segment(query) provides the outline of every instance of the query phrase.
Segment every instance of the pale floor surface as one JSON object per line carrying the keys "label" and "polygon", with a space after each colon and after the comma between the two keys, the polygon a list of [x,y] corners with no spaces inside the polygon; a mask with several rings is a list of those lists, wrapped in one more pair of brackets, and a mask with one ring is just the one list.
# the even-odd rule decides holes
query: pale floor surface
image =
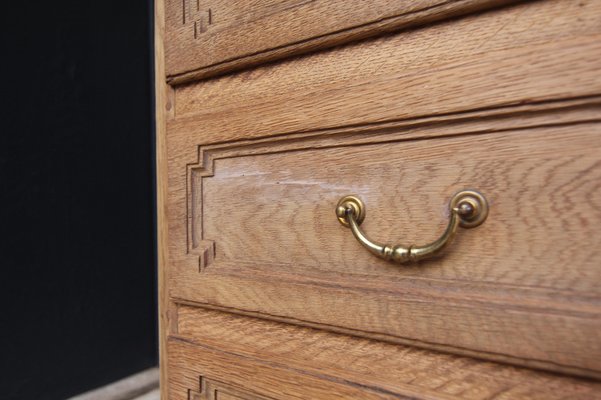
{"label": "pale floor surface", "polygon": [[161,389],[157,388],[143,395],[134,398],[131,400],[160,400],[160,390]]}
{"label": "pale floor surface", "polygon": [[107,385],[73,397],[68,400],[160,400],[159,381],[159,368],[152,368]]}

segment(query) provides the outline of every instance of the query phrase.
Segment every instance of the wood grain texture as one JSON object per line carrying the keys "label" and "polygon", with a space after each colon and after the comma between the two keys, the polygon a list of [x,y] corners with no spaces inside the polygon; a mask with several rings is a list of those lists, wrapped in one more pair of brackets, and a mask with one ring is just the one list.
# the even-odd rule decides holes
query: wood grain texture
{"label": "wood grain texture", "polygon": [[247,390],[242,390],[229,384],[214,380],[207,379],[201,376],[199,382],[198,391],[191,389],[190,390],[189,400],[272,400],[272,398],[266,398],[268,397],[258,395]]}
{"label": "wood grain texture", "polygon": [[421,0],[409,2],[371,1],[319,1],[296,0],[277,1],[271,0],[233,1],[215,0],[199,2],[195,0],[166,0],[167,19],[166,54],[167,73],[172,84],[208,77],[287,57],[330,47],[378,35],[383,33],[417,26],[509,3],[509,0]]}
{"label": "wood grain texture", "polygon": [[[275,63],[205,81],[176,86],[164,96],[171,107],[166,123],[162,183],[167,192],[163,217],[168,261],[163,267],[168,338],[170,398],[202,397],[337,398],[599,398],[599,387],[593,382],[522,369],[526,367],[601,379],[601,237],[597,227],[601,221],[601,0],[549,0],[522,3]],[[368,255],[334,217],[334,205],[342,194],[358,193],[369,207],[364,229],[374,238],[393,243],[427,242],[439,234],[447,222],[447,203],[453,192],[468,187],[481,190],[492,201],[490,219],[476,230],[459,232],[458,240],[441,258],[406,268],[394,267]],[[301,9],[306,3],[290,0],[273,15]],[[516,364],[519,368],[478,361],[465,356]],[[218,32],[217,18],[202,33]],[[267,10],[273,4],[257,0]]]}
{"label": "wood grain texture", "polygon": [[171,361],[174,382],[171,399],[184,399],[187,390],[199,391],[199,375],[205,380],[222,380],[244,392],[279,399],[331,399],[335,398],[388,399],[410,398],[419,399],[509,399],[521,398],[536,399],[601,399],[601,385],[596,382],[566,377],[424,350],[257,319],[184,306],[179,309],[179,335],[171,339],[169,346],[175,356]]}
{"label": "wood grain texture", "polygon": [[[338,223],[333,213],[336,200],[349,193],[360,195],[368,207],[368,217],[362,226],[371,235],[386,243],[425,244],[438,237],[448,220],[448,202],[452,194],[462,188],[473,187],[485,194],[493,206],[489,223],[477,230],[460,231],[457,244],[432,268],[406,268],[411,276],[551,288],[600,294],[601,233],[597,229],[601,216],[597,206],[601,205],[601,167],[601,129],[597,123],[574,126],[499,133],[491,137],[487,135],[378,144],[344,148],[336,147],[288,154],[278,153],[214,160],[214,176],[203,180],[203,199],[194,209],[203,208],[204,237],[217,241],[215,263],[251,264],[266,268],[351,273],[388,278],[399,275],[399,268],[364,251]],[[519,269],[517,265],[528,265],[529,269]]]}
{"label": "wood grain texture", "polygon": [[[166,125],[167,119],[172,118],[174,109],[172,100],[174,91],[165,83],[164,48],[164,18],[165,14],[163,1],[157,0],[154,4],[154,62],[155,74],[154,78],[155,96],[155,123],[156,185],[157,189],[156,194],[157,209],[156,213],[157,229],[157,269],[159,340],[160,384],[162,398],[167,399],[167,352],[166,339],[169,332],[169,303],[167,283],[168,263],[168,237],[167,214],[168,204],[167,199],[168,195],[167,174],[167,132]],[[150,265],[148,271],[152,270]]]}
{"label": "wood grain texture", "polygon": [[598,0],[584,1],[549,0],[528,3],[384,38],[350,46],[193,85],[178,87],[176,94],[176,120],[169,124],[170,152],[175,157],[190,155],[190,148],[195,145],[268,136],[293,132],[405,119],[479,109],[599,94],[601,89],[601,4]]}
{"label": "wood grain texture", "polygon": [[[570,141],[573,151],[562,174],[552,175],[551,186],[559,189],[587,169],[577,163],[587,159],[592,166],[598,153],[595,135],[597,125],[577,125],[574,129],[552,126],[599,120],[599,68],[600,2],[545,1],[529,3],[352,46],[195,85],[176,88],[176,118],[169,125],[170,190],[169,213],[173,272],[172,296],[321,327],[388,340],[588,376],[599,376],[598,323],[595,233],[582,239],[592,247],[571,261],[560,245],[572,239],[572,232],[591,232],[594,221],[581,231],[577,219],[555,219],[560,208],[537,210],[534,202],[557,202],[550,191],[536,191],[542,185],[518,174],[518,167],[544,174],[562,166],[546,162],[547,169],[535,169],[540,157],[554,159]],[[329,215],[340,194],[364,192],[378,230],[372,235],[387,240],[429,241],[445,224],[444,206],[455,190],[474,185],[503,195],[513,187],[530,198],[508,197],[498,233],[516,241],[480,243],[484,257],[459,250],[441,261],[448,268],[410,268],[402,272],[369,258]],[[532,241],[525,231],[531,227],[542,233],[551,227],[558,229],[554,240],[531,242],[537,258],[525,247],[516,253],[515,243]],[[392,146],[384,143],[417,138],[437,138],[462,134],[454,146],[459,158],[450,158],[447,141],[401,143]],[[381,211],[400,207],[391,199],[402,199],[408,218],[400,222]],[[494,143],[506,172],[501,176],[485,149]],[[353,164],[342,181],[337,187],[338,163],[349,160]],[[532,150],[547,133],[557,137],[556,147],[548,142],[538,154]],[[519,200],[530,206],[515,219],[511,211]],[[477,140],[468,134],[516,131]],[[418,227],[393,236],[399,222]],[[594,183],[585,189],[591,191],[588,209],[595,210]],[[268,165],[276,169],[253,175],[253,169]],[[372,198],[385,189],[389,189],[388,199]],[[477,164],[486,162],[490,166],[479,175]],[[316,300],[308,307],[302,303],[303,295]],[[299,199],[307,199],[306,208],[294,208]],[[429,151],[438,152],[436,160],[427,161]],[[404,292],[411,293],[403,304],[397,300]],[[520,137],[536,128],[534,139]],[[541,333],[540,341],[528,335],[534,330]],[[312,242],[317,253],[303,253]],[[288,201],[275,209],[279,195]],[[261,229],[250,230],[248,221],[254,221]],[[536,268],[514,267],[527,265],[533,258]],[[365,278],[381,280],[370,287]],[[358,307],[343,311],[348,301]],[[475,335],[473,330],[485,326],[484,333]],[[522,165],[511,158],[521,153]],[[441,317],[432,328],[431,316]],[[558,230],[565,222],[570,232]],[[416,185],[425,180],[425,192]],[[495,264],[510,259],[504,268]],[[427,180],[418,173],[426,168]],[[459,237],[458,246],[470,239]],[[303,232],[301,221],[310,221]],[[374,294],[367,302],[365,292]]]}
{"label": "wood grain texture", "polygon": [[[303,144],[304,151],[291,152],[291,147],[280,148],[272,140],[263,147],[246,146],[261,155],[252,156],[242,150],[213,155],[214,171],[203,181],[193,179],[194,185],[202,185],[202,202],[194,205],[190,219],[199,220],[197,210],[204,211],[202,239],[215,238],[216,257],[201,275],[196,264],[188,259],[194,252],[195,242],[183,263],[175,263],[172,297],[260,313],[268,317],[280,317],[349,330],[356,334],[431,347],[595,377],[601,369],[601,315],[598,309],[601,237],[595,228],[601,219],[598,166],[601,160],[599,123],[576,124],[518,129],[482,135],[465,134],[465,125],[454,126],[457,137],[393,142],[393,133],[385,133],[386,143],[353,146],[355,138],[337,139],[336,143],[317,151],[315,141]],[[453,248],[442,259],[413,267],[400,268],[370,256],[337,221],[332,211],[339,197],[349,193],[359,194],[369,206],[365,229],[382,240],[416,243],[431,241],[447,223],[446,205],[453,192],[471,186],[483,191],[492,205],[489,221],[477,230],[461,232]],[[599,117],[599,105],[572,112],[584,119]],[[484,129],[504,129],[500,120],[488,120]],[[438,126],[430,129],[440,134],[446,130]],[[427,135],[428,128],[420,128],[421,135]]]}

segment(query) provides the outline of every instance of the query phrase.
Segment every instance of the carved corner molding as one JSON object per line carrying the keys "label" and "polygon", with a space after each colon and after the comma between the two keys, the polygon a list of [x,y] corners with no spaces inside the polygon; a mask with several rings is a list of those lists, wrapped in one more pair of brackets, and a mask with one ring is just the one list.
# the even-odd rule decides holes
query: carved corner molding
{"label": "carved corner molding", "polygon": [[216,380],[208,379],[203,376],[199,376],[199,388],[188,390],[188,400],[218,400],[224,397],[229,399],[252,400],[274,400],[274,399],[257,394]]}
{"label": "carved corner molding", "polygon": [[[601,95],[583,98],[555,100],[523,105],[514,105],[485,110],[465,111],[449,114],[351,126],[336,127],[312,131],[283,134],[262,138],[196,146],[196,161],[186,165],[187,251],[189,255],[199,256],[195,261],[200,273],[215,261],[215,238],[205,238],[203,231],[203,181],[214,175],[215,161],[221,159],[273,154],[284,152],[344,147],[427,139],[463,135],[470,135],[526,129],[591,121],[589,110],[601,106]],[[555,115],[553,119],[548,118],[549,113]]]}
{"label": "carved corner molding", "polygon": [[211,8],[206,8],[202,6],[200,1],[196,0],[182,0],[182,25],[190,27],[188,28],[193,34],[194,39],[198,39],[202,33],[206,32],[213,21],[213,12]]}

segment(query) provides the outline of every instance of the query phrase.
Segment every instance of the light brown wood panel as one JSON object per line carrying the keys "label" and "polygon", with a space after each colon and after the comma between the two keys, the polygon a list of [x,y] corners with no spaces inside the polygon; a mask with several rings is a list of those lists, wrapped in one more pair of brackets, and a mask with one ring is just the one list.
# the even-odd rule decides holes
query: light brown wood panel
{"label": "light brown wood panel", "polygon": [[[387,105],[392,111],[413,117],[437,111],[432,103],[429,109],[423,109],[431,101],[446,105],[452,100],[468,99],[486,81],[497,86],[495,92],[505,91],[502,101],[517,93],[512,71],[503,71],[502,80],[492,80],[497,76],[487,76],[486,72],[496,64],[496,60],[508,59],[496,68],[515,62],[520,53],[532,53],[527,57],[535,64],[527,69],[517,62],[512,68],[523,68],[523,79],[529,79],[538,84],[542,96],[545,85],[553,83],[549,70],[544,72],[541,58],[548,56],[539,52],[572,51],[572,57],[593,58],[600,52],[585,55],[573,46],[574,39],[584,40],[601,33],[601,3],[596,0],[579,1],[547,0],[526,3],[430,26],[375,40],[360,43],[219,78],[177,87],[177,119],[199,115],[201,121],[227,115],[231,118],[247,118],[237,127],[241,135],[256,135],[254,119],[263,119],[265,107],[279,107],[278,112],[289,118],[293,116],[289,101],[305,99],[303,111],[307,111],[308,105],[326,95],[341,99],[327,108],[327,114],[341,113],[344,119],[366,106],[366,101],[356,105],[343,101],[352,92],[366,93],[374,85],[372,96],[380,94],[389,98]],[[569,68],[582,66],[564,63],[556,56],[556,80]],[[457,84],[463,85],[463,89],[440,94],[438,90]],[[458,81],[454,78],[462,71],[471,70],[472,74],[464,73],[468,80]],[[575,76],[571,82],[562,90],[575,90]],[[318,112],[326,114],[322,109],[315,109],[308,116],[315,118]],[[297,118],[294,123],[313,123]],[[578,78],[593,82],[585,75]],[[474,71],[483,68],[479,77]],[[367,121],[371,115],[362,113]],[[486,101],[495,100],[492,94]],[[353,111],[344,111],[351,106]]]}
{"label": "light brown wood panel", "polygon": [[[170,342],[170,349],[174,351],[172,369],[177,386],[172,393],[174,399],[183,398],[187,389],[199,392],[199,376],[203,376],[203,380],[221,379],[238,388],[238,393],[251,392],[279,399],[301,398],[319,399],[345,398],[496,399],[526,398],[531,399],[601,399],[601,387],[598,383],[466,358],[321,331],[317,330],[197,308],[181,306],[178,313],[179,334]],[[350,388],[363,388],[366,392],[357,395],[347,389],[343,390],[345,384]]]}
{"label": "light brown wood panel", "polygon": [[247,390],[242,390],[226,383],[214,380],[207,379],[201,376],[199,382],[198,390],[190,389],[188,400],[268,400],[273,399],[261,396]]}
{"label": "light brown wood panel", "polygon": [[167,349],[166,342],[169,332],[169,317],[168,312],[170,303],[167,286],[168,256],[168,249],[169,245],[167,220],[168,194],[167,129],[166,125],[167,119],[172,118],[174,109],[172,99],[174,90],[165,83],[164,46],[164,19],[165,15],[164,4],[162,0],[153,1],[154,9],[154,56],[155,120],[156,180],[157,188],[156,192],[157,254],[157,280],[159,357],[161,398],[166,399],[168,383],[167,374]]}
{"label": "light brown wood panel", "polygon": [[[600,123],[563,124],[546,120],[551,125],[479,135],[463,126],[416,128],[425,137],[431,131],[459,136],[429,140],[395,140],[392,131],[380,137],[363,133],[374,142],[352,147],[362,135],[341,135],[318,151],[320,138],[306,143],[282,139],[284,144],[266,140],[262,147],[249,142],[231,151],[211,154],[211,170],[201,169],[191,175],[190,233],[181,232],[191,239],[188,256],[175,263],[172,297],[255,312],[270,317],[281,317],[383,339],[411,343],[596,377],[601,369],[601,315],[596,305],[601,297],[599,290],[601,237],[595,228],[601,219],[598,167],[601,162]],[[339,197],[353,192],[364,198],[369,209],[365,229],[381,241],[413,243],[428,242],[441,232],[447,220],[446,207],[452,193],[467,186],[481,190],[491,201],[490,220],[474,231],[462,231],[455,244],[442,259],[403,269],[386,263],[369,255],[337,221],[333,211]],[[599,118],[599,104],[561,113],[566,120]],[[503,130],[503,123],[515,124],[511,115],[495,120],[479,121],[481,131]],[[207,239],[215,240],[215,256],[202,262],[203,272],[189,256],[206,253]]]}
{"label": "light brown wood panel", "polygon": [[[487,15],[484,23],[476,17],[440,27],[429,27],[410,35],[404,34],[320,54],[299,60],[259,68],[251,73],[180,88],[176,92],[176,120],[169,124],[171,155],[177,157],[190,155],[190,146],[236,139],[266,136],[298,131],[404,119],[506,105],[592,95],[601,92],[601,1],[577,2],[559,0],[529,3]],[[487,35],[487,28],[494,29],[496,35]]]}
{"label": "light brown wood panel", "polygon": [[[526,47],[517,52],[502,51],[464,61],[448,69],[427,69],[410,77],[394,76],[356,86],[341,86],[336,90],[315,91],[291,96],[285,101],[252,103],[225,111],[179,118],[169,124],[169,139],[173,156],[190,155],[190,147],[200,143],[207,144],[233,140],[263,137],[295,132],[398,120],[521,104],[582,97],[596,95],[601,91],[601,56],[601,34],[568,41],[559,47],[554,43]],[[336,63],[333,59],[330,68],[341,68]],[[263,94],[269,100],[269,92]]]}
{"label": "light brown wood panel", "polygon": [[[368,216],[362,227],[369,233],[385,243],[429,243],[442,232],[448,219],[448,202],[453,193],[464,188],[475,188],[486,194],[493,207],[489,223],[477,230],[459,232],[458,245],[433,268],[410,268],[403,275],[540,287],[593,293],[601,296],[601,252],[601,234],[597,228],[600,219],[601,191],[597,185],[601,180],[601,129],[598,125],[586,124],[566,127],[539,129],[529,134],[519,131],[488,136],[438,139],[305,151],[220,159],[214,160],[213,176],[202,181],[203,197],[194,207],[197,213],[202,205],[203,238],[217,242],[215,263],[252,264],[267,268],[289,268],[291,272],[324,270],[337,273],[358,273],[371,276],[399,277],[399,268],[374,257],[356,244],[349,231],[340,227],[333,212],[337,200],[347,194],[358,194],[368,206]],[[529,265],[521,270],[515,265]]]}
{"label": "light brown wood panel", "polygon": [[272,363],[267,360],[262,361],[239,356],[214,348],[193,346],[187,345],[185,340],[172,337],[169,341],[170,364],[169,369],[170,382],[169,393],[169,399],[173,400],[188,399],[188,390],[198,390],[199,373],[208,378],[212,377],[216,380],[226,382],[231,385],[239,387],[247,392],[254,392],[264,396],[279,399],[361,399],[370,400],[399,398],[393,395],[388,395],[357,385],[349,385],[334,378],[324,379],[320,376],[304,374],[289,368],[273,368]]}
{"label": "light brown wood panel", "polygon": [[236,1],[212,0],[200,2],[196,0],[166,0],[166,72],[174,83],[207,77],[269,61],[326,48],[392,31],[416,26],[509,3],[511,0],[421,0],[405,2],[347,0],[325,1],[290,0],[280,1],[268,0]]}
{"label": "light brown wood panel", "polygon": [[[271,0],[194,2],[167,0],[167,61],[177,68],[188,65],[166,81],[160,46],[157,51],[158,179],[162,369],[168,376],[170,399],[399,398],[600,398],[599,383],[560,375],[601,378],[601,210],[601,0],[540,0],[474,12],[504,2],[472,0],[360,3],[342,12],[338,1]],[[363,226],[372,238],[390,243],[421,244],[438,236],[448,221],[447,204],[453,193],[466,187],[481,190],[492,204],[488,221],[472,231],[461,230],[454,244],[436,259],[405,267],[390,265],[368,254],[337,221],[333,209],[340,195],[356,193],[367,203],[367,219]],[[183,82],[279,59],[246,71],[190,83]],[[355,39],[404,26],[416,28],[364,41]],[[157,42],[162,39],[161,5],[157,6]],[[355,42],[323,51],[315,51],[346,40]],[[301,57],[278,60],[302,52],[312,52]],[[517,365],[501,365],[475,358]]]}

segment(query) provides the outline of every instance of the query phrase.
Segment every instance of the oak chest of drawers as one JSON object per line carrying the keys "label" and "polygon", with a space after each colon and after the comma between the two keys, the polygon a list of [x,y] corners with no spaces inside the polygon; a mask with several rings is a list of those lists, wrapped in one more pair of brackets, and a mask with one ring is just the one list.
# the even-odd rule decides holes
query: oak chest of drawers
{"label": "oak chest of drawers", "polygon": [[[165,399],[204,399],[583,398],[601,398],[601,184],[601,0],[546,0],[527,2],[479,0],[363,1],[208,1],[168,0],[156,3],[157,119],[162,384]],[[361,205],[339,200],[351,194]],[[453,197],[468,190],[467,197]]]}

